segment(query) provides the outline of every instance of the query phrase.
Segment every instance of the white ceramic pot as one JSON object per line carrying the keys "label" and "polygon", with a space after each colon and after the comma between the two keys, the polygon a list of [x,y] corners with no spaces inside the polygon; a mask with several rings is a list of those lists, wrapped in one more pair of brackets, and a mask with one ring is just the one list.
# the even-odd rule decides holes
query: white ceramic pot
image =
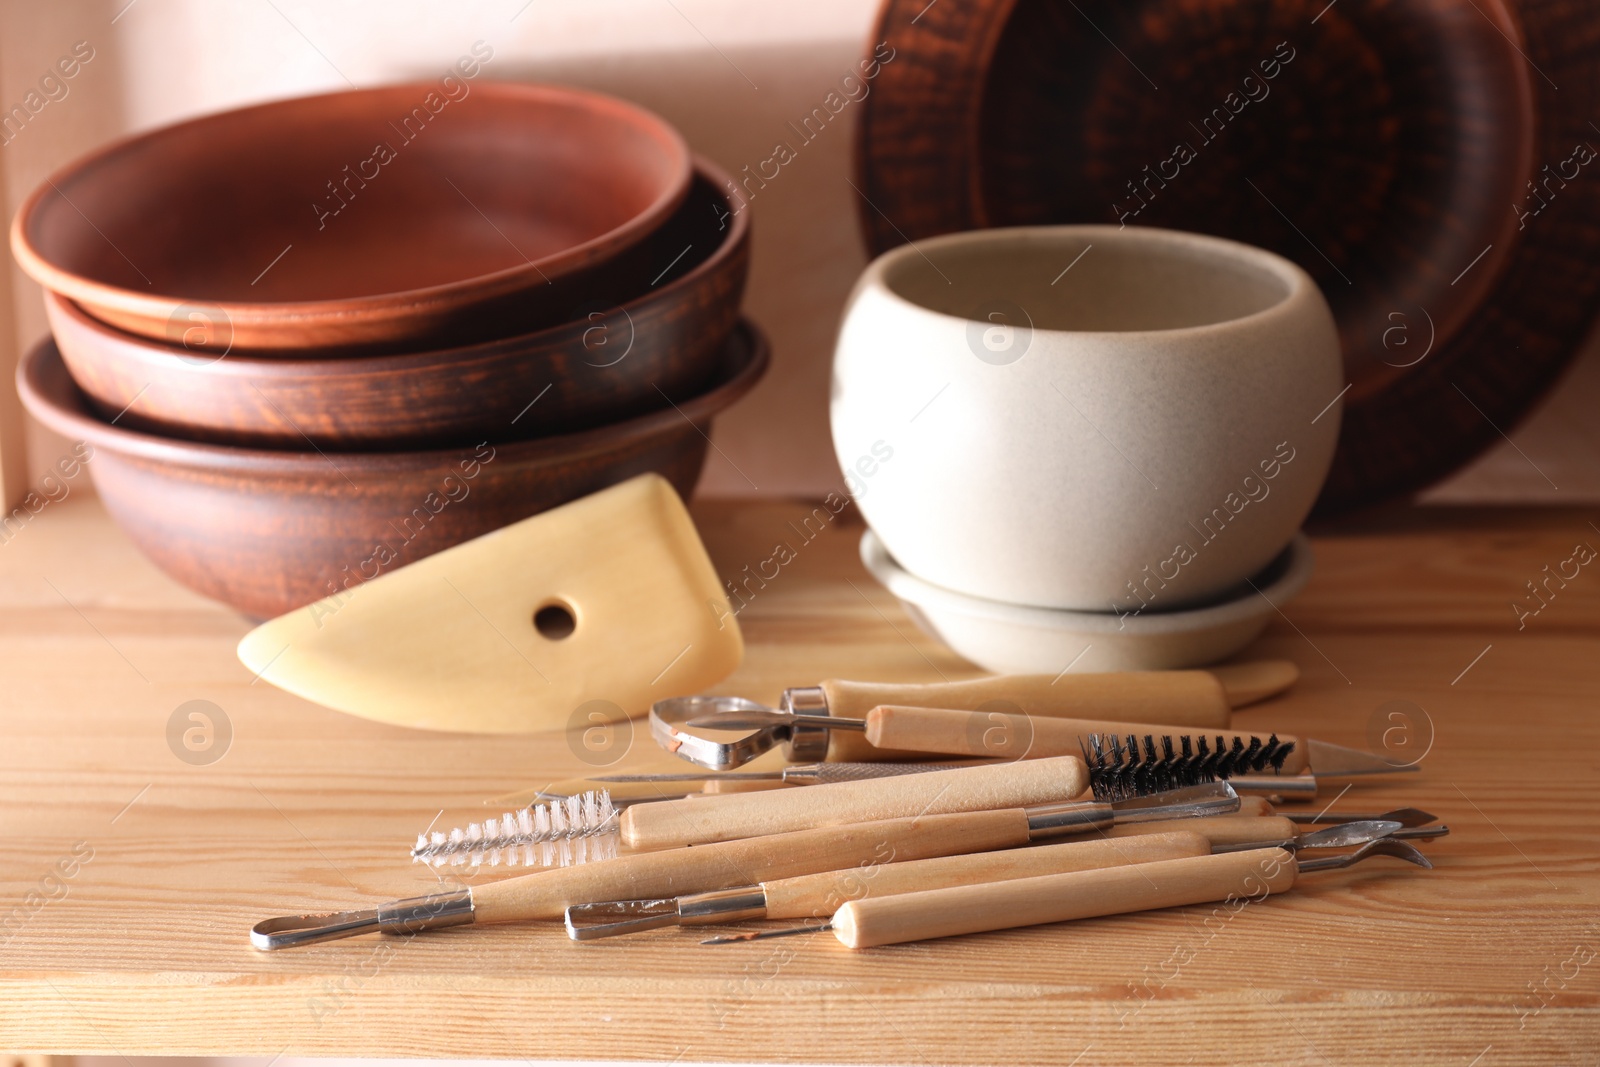
{"label": "white ceramic pot", "polygon": [[927,581],[976,597],[1038,607],[1106,612],[1160,612],[1205,603],[1263,568],[1286,547],[1319,493],[1336,444],[1344,382],[1335,322],[1312,278],[1289,261],[1260,249],[1208,236],[1139,227],[1065,226],[974,231],[927,240],[889,252],[868,266],[849,300],[836,351],[831,414],[835,449],[865,517],[901,566]]}
{"label": "white ceramic pot", "polygon": [[1002,674],[1058,674],[1070,667],[1075,672],[1181,669],[1208,665],[1235,655],[1257,637],[1284,604],[1303,588],[1312,573],[1314,559],[1308,539],[1300,535],[1266,568],[1251,578],[1257,588],[1242,584],[1217,603],[1189,610],[1122,616],[1018,606],[966,596],[923,581],[897,565],[870,530],[864,534],[860,554],[869,572],[892,592],[919,627],[977,666]]}

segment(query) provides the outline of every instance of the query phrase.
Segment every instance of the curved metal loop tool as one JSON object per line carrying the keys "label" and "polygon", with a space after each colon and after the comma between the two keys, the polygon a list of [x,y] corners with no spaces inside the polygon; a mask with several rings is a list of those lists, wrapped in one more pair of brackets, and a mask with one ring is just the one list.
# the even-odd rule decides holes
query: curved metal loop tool
{"label": "curved metal loop tool", "polygon": [[[827,728],[842,728],[836,720],[825,727],[811,721],[829,717],[771,708],[745,698],[733,696],[694,696],[665,699],[654,704],[648,714],[652,736],[664,749],[696,765],[712,770],[734,770],[775,747],[783,747],[790,762],[814,762],[827,756]],[[698,723],[697,728],[714,730],[724,735],[737,729],[750,731],[730,741],[702,736],[686,729],[697,720],[710,720]],[[784,704],[791,707],[802,690],[789,690],[784,693]],[[751,720],[757,722],[753,729],[744,723]],[[724,715],[729,725],[722,726]]]}
{"label": "curved metal loop tool", "polygon": [[1390,836],[1371,841],[1350,853],[1338,855],[1297,860],[1299,872],[1304,873],[1347,868],[1374,856],[1386,856],[1404,861],[1425,869],[1433,869],[1433,864],[1416,847],[1404,841],[1399,841]]}
{"label": "curved metal loop tool", "polygon": [[392,901],[373,908],[322,914],[277,917],[261,921],[251,928],[251,944],[259,950],[268,951],[349,937],[368,932],[411,934],[427,930],[473,923],[474,907],[470,889]]}

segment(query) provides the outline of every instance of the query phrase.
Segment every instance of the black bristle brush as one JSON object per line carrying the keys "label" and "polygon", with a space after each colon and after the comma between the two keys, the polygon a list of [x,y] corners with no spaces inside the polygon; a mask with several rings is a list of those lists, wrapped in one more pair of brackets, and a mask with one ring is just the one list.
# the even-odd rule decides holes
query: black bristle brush
{"label": "black bristle brush", "polygon": [[1162,735],[1158,744],[1155,735],[1091,733],[1081,739],[1081,753],[1090,773],[1092,791],[1098,800],[1115,802],[1133,797],[1227,779],[1237,775],[1280,771],[1295,747],[1294,741],[1280,741],[1275,733],[1265,741],[1251,735],[1247,744],[1241,736],[1233,735],[1231,745],[1225,737],[1217,736],[1213,744],[1206,735]]}

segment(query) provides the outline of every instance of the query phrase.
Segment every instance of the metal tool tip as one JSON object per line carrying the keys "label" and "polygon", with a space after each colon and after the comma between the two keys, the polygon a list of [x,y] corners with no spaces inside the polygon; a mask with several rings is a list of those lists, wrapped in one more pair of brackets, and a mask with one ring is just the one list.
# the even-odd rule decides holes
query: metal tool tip
{"label": "metal tool tip", "polygon": [[1401,763],[1370,752],[1312,739],[1306,742],[1312,772],[1319,778],[1349,777],[1393,773],[1413,773],[1421,771],[1416,763]]}
{"label": "metal tool tip", "polygon": [[1375,854],[1382,854],[1408,862],[1425,869],[1433,869],[1434,865],[1420,850],[1406,842],[1389,839],[1384,839],[1367,846]]}
{"label": "metal tool tip", "polygon": [[822,925],[805,926],[774,930],[753,931],[719,936],[703,940],[701,945],[724,945],[830,931],[834,928],[830,922]]}
{"label": "metal tool tip", "polygon": [[363,909],[316,915],[282,916],[261,921],[252,927],[250,937],[253,947],[259,950],[268,951],[348,937],[380,928],[378,909]]}
{"label": "metal tool tip", "polygon": [[1344,869],[1376,856],[1390,856],[1426,869],[1432,869],[1434,865],[1416,847],[1406,842],[1387,837],[1368,842],[1352,852],[1341,855],[1298,860],[1300,872],[1327,871]]}
{"label": "metal tool tip", "polygon": [[667,927],[676,925],[679,919],[677,902],[675,898],[585,903],[567,906],[564,915],[565,927],[570,939],[577,941],[597,940],[625,934]]}
{"label": "metal tool tip", "polygon": [[1392,820],[1362,820],[1337,824],[1324,829],[1301,835],[1297,844],[1299,848],[1340,848],[1364,844],[1385,838],[1402,829],[1402,823]]}
{"label": "metal tool tip", "polygon": [[1237,808],[1238,793],[1228,781],[1216,781],[1207,783],[1191,785],[1168,790],[1120,799],[1111,804],[1119,812],[1137,811],[1141,809],[1160,808],[1172,805],[1214,802],[1233,802]]}

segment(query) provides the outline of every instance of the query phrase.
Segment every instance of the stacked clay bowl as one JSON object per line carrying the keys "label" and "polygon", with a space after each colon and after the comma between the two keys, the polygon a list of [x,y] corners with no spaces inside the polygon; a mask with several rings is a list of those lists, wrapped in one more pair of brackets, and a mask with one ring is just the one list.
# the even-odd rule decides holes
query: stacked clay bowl
{"label": "stacked clay bowl", "polygon": [[703,463],[710,416],[749,390],[767,366],[766,342],[738,314],[748,263],[748,219],[729,198],[730,181],[658,117],[620,100],[564,88],[451,80],[277,102],[199,119],[122,141],[62,169],[25,201],[10,234],[16,259],[43,286],[54,341],[31,352],[17,373],[24,403],[46,425],[96,447],[92,473],[111,514],[161,567],[186,584],[254,616],[277,615],[409,561],[650,469],[689,492]]}

